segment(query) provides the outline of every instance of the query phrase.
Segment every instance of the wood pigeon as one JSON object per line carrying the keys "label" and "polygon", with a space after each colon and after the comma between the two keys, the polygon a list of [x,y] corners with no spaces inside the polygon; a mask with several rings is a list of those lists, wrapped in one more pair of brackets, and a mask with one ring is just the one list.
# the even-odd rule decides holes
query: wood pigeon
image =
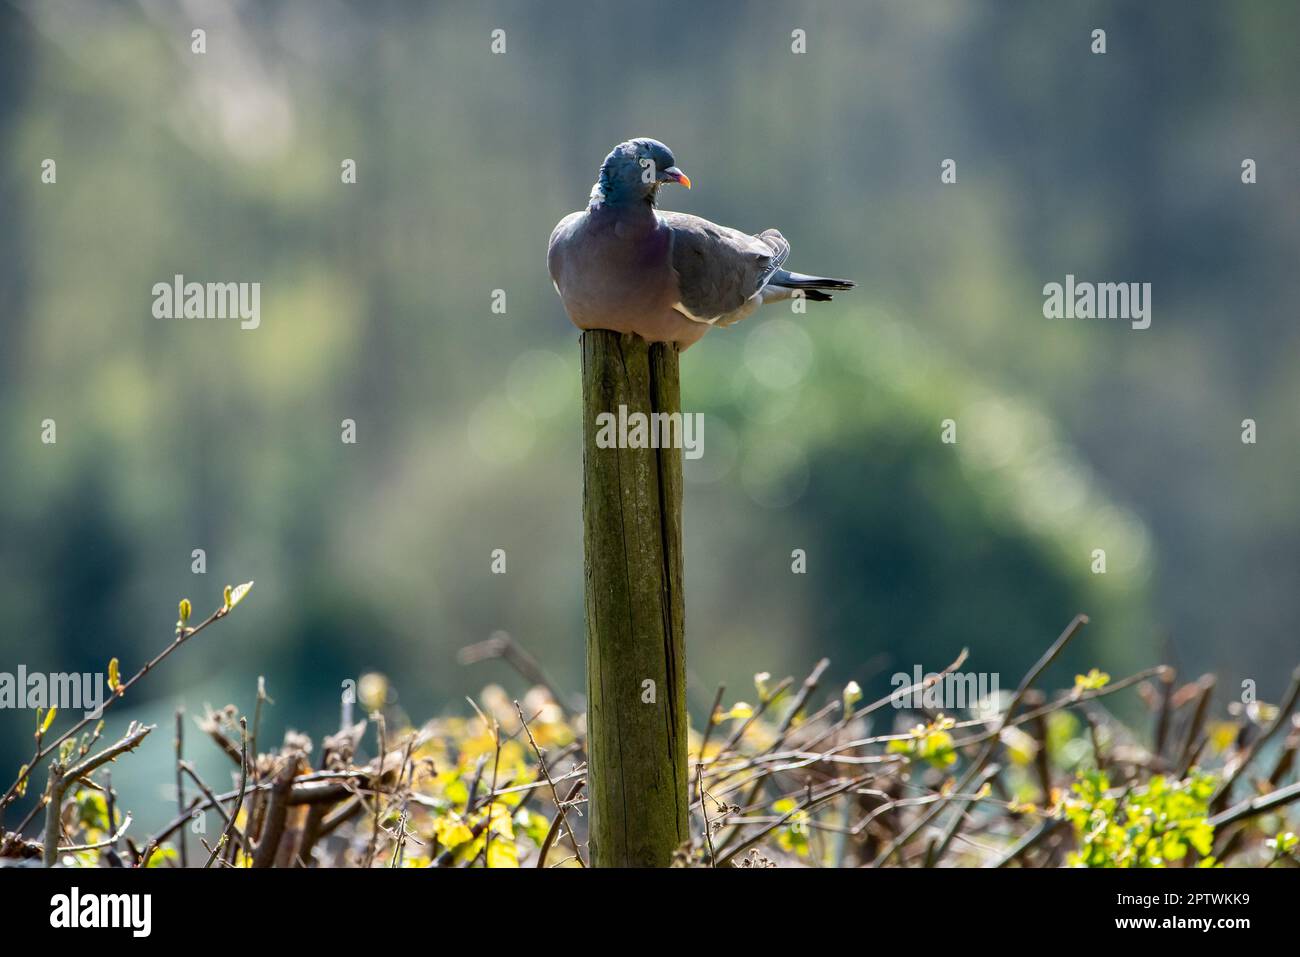
{"label": "wood pigeon", "polygon": [[755,236],[690,215],[657,210],[655,204],[660,185],[672,182],[690,188],[691,183],[663,142],[641,137],[617,145],[604,160],[587,209],[567,215],[555,228],[549,241],[548,269],[571,321],[582,330],[595,328],[634,333],[651,342],[673,342],[682,350],[699,340],[712,326],[728,326],[749,316],[760,305],[801,295],[810,301],[829,301],[830,291],[853,288],[854,282],[790,272],[782,268],[791,247],[778,230],[771,228]]}

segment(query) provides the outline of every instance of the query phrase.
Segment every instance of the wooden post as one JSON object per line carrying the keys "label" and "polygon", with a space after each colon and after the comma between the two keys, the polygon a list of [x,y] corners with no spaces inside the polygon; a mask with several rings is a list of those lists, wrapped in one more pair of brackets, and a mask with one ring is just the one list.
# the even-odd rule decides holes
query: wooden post
{"label": "wooden post", "polygon": [[600,413],[668,413],[681,413],[677,348],[603,330],[587,330],[582,336],[585,617],[587,656],[587,736],[590,858],[596,867],[665,867],[688,837],[688,776],[682,588],[682,448],[599,448],[597,442]]}

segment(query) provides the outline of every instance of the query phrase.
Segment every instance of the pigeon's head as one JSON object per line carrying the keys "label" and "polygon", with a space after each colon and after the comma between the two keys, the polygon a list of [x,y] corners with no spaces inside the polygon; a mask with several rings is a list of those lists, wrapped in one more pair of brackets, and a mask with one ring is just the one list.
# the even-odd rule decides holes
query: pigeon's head
{"label": "pigeon's head", "polygon": [[602,165],[598,180],[592,191],[592,204],[621,205],[645,202],[653,205],[660,185],[671,182],[690,188],[691,182],[688,176],[676,166],[672,153],[662,142],[648,138],[638,138],[621,143],[610,152]]}

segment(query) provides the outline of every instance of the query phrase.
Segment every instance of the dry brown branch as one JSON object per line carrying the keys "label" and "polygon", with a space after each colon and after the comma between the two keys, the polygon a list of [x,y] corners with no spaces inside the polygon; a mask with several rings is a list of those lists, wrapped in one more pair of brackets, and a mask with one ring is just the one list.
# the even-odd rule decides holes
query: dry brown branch
{"label": "dry brown branch", "polygon": [[53,867],[58,858],[58,845],[61,833],[62,802],[67,788],[74,782],[88,776],[101,766],[121,755],[136,748],[156,726],[144,726],[132,721],[122,738],[99,753],[66,768],[57,761],[51,764],[46,797],[46,819],[43,846],[43,860],[46,867]]}
{"label": "dry brown branch", "polygon": [[[568,830],[568,826],[564,815],[558,811],[552,820],[542,844],[539,849],[537,863],[538,868],[545,867],[548,853],[560,834],[561,829]],[[579,779],[570,789],[562,804],[562,808],[574,805],[580,792],[585,784],[585,780]],[[570,838],[575,847],[575,858],[581,862],[576,853],[576,838]]]}
{"label": "dry brown branch", "polygon": [[1060,828],[1064,826],[1066,822],[1062,819],[1052,818],[1046,818],[1041,820],[1007,851],[1004,855],[989,866],[996,868],[1003,868],[1009,866]]}
{"label": "dry brown branch", "polygon": [[1210,802],[1211,810],[1219,810],[1227,803],[1233,786],[1240,776],[1250,764],[1260,749],[1272,739],[1280,729],[1290,722],[1290,717],[1300,697],[1300,666],[1292,672],[1290,684],[1283,697],[1276,714],[1262,733],[1229,766],[1226,774],[1216,791]]}
{"label": "dry brown branch", "polygon": [[[249,851],[245,838],[237,830],[237,820],[244,801],[248,782],[248,770],[250,761],[249,750],[249,741],[246,720],[241,716],[240,784],[235,804],[227,820],[221,837],[205,863],[204,868],[210,868],[215,860],[229,840],[231,833],[235,834],[247,854]],[[220,803],[215,804],[220,809]]]}
{"label": "dry brown branch", "polygon": [[549,692],[552,699],[566,714],[570,711],[565,698],[537,660],[511,636],[504,632],[498,632],[483,641],[461,648],[457,655],[459,664],[468,665],[487,660],[503,659],[531,684],[543,687]]}
{"label": "dry brown branch", "polygon": [[252,868],[267,868],[273,866],[276,860],[284,830],[289,808],[289,799],[303,756],[300,751],[294,750],[283,755],[283,764],[272,780],[263,826],[255,847],[252,864]]}
{"label": "dry brown branch", "polygon": [[1215,676],[1206,674],[1202,676],[1194,685],[1195,707],[1189,719],[1182,748],[1176,766],[1179,770],[1179,776],[1185,776],[1189,767],[1193,764],[1200,745],[1203,744],[1201,733],[1208,710],[1209,703],[1215,686]]}
{"label": "dry brown branch", "polygon": [[[208,786],[200,777],[190,763],[182,761],[180,765],[181,771],[192,779],[203,795],[209,801],[209,806],[216,809],[223,821],[223,830],[229,827],[231,819],[227,813]],[[245,846],[243,835],[236,831],[236,837],[241,846]]]}
{"label": "dry brown branch", "polygon": [[[991,756],[998,736],[1012,718],[1026,694],[1039,675],[1055,660],[1088,620],[1086,615],[1078,614],[1053,644],[1023,678],[997,725],[994,733],[985,745],[978,757],[969,766],[956,785],[956,791],[964,791],[980,772]],[[942,802],[917,819],[885,848],[873,863],[872,867],[878,867],[885,863],[891,856],[935,817],[943,807]]]}
{"label": "dry brown branch", "polygon": [[863,775],[837,784],[814,797],[809,798],[795,808],[751,835],[742,842],[724,854],[715,862],[715,866],[725,865],[738,854],[743,852],[773,831],[786,823],[797,814],[805,813],[864,782],[869,779],[870,775]]}
{"label": "dry brown branch", "polygon": [[1208,823],[1217,828],[1250,818],[1286,805],[1300,798],[1300,782],[1296,782],[1288,786],[1243,802],[1209,819]]}
{"label": "dry brown branch", "polygon": [[[561,800],[545,760],[544,754],[537,744],[529,726],[523,715],[519,702],[515,700],[514,704],[524,730],[537,757],[541,774],[549,787],[557,809],[558,818],[562,822],[564,829],[568,832],[578,861],[585,868],[587,863],[582,858],[576,837],[567,820],[566,803]],[[544,866],[544,854],[539,865]],[[576,794],[576,786],[571,793]]]}

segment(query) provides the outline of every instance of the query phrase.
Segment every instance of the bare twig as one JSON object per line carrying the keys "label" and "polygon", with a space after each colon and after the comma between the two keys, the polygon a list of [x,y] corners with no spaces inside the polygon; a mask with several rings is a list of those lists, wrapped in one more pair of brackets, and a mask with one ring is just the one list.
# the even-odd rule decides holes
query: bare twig
{"label": "bare twig", "polygon": [[1300,666],[1292,672],[1291,682],[1274,717],[1260,736],[1256,738],[1232,764],[1212,798],[1210,804],[1211,810],[1219,810],[1227,803],[1233,786],[1263,745],[1273,738],[1282,727],[1289,723],[1291,714],[1300,698]]}
{"label": "bare twig", "polygon": [[1156,677],[1159,685],[1159,703],[1157,709],[1157,717],[1154,734],[1154,752],[1158,757],[1163,755],[1167,739],[1172,710],[1171,704],[1175,681],[1175,673],[1173,668],[1167,667],[1160,671]]}
{"label": "bare twig", "polygon": [[[564,828],[569,834],[578,860],[581,866],[586,867],[586,863],[582,858],[576,837],[567,819],[566,802],[561,801],[553,780],[547,767],[543,752],[538,746],[525,718],[517,699],[514,704],[524,730],[533,749],[538,759],[540,771],[550,789],[557,808],[558,817]],[[544,866],[545,855],[543,852],[539,866]],[[576,787],[572,793],[576,793]]]}
{"label": "bare twig", "polygon": [[1215,686],[1215,679],[1213,675],[1208,674],[1202,676],[1195,685],[1196,704],[1188,723],[1184,741],[1177,764],[1180,776],[1185,776],[1196,756],[1201,738],[1201,732],[1208,710],[1209,702]]}
{"label": "bare twig", "polygon": [[[190,762],[185,761],[180,764],[182,772],[190,777],[199,789],[201,793],[209,802],[209,806],[215,808],[223,820],[223,831],[227,828],[232,819],[227,813],[206,783],[198,774]],[[241,847],[248,851],[243,835],[236,829],[234,833],[237,840]],[[219,842],[224,846],[224,840]]]}
{"label": "bare twig", "polygon": [[725,692],[725,685],[718,685],[714,700],[706,718],[704,728],[701,734],[697,763],[703,765],[707,748],[713,730],[716,725],[722,699]]}
{"label": "bare twig", "polygon": [[[378,762],[378,773],[374,781],[372,789],[374,804],[374,816],[372,829],[363,866],[367,868],[371,867],[378,850],[378,841],[382,808],[382,784],[387,753],[386,746],[386,723],[382,712],[376,711],[370,715],[376,726],[379,747]],[[471,791],[471,803],[474,798]]]}
{"label": "bare twig", "polygon": [[[222,835],[205,863],[204,868],[210,868],[232,833],[238,834],[236,822],[244,801],[248,782],[249,744],[246,719],[240,716],[241,734],[240,784],[235,804],[227,821]],[[245,845],[246,854],[248,849],[241,835],[240,842]]]}
{"label": "bare twig", "polygon": [[704,787],[703,778],[702,764],[696,764],[697,792],[700,797],[700,805],[703,819],[705,844],[708,851],[708,863],[710,868],[716,867],[716,854],[713,844],[710,820],[707,807],[708,794]]}
{"label": "bare twig", "polygon": [[[185,811],[185,800],[183,778],[181,764],[183,760],[183,722],[184,708],[177,708],[175,712],[175,731],[174,744],[176,760],[176,773],[175,780],[178,811]],[[182,868],[188,867],[188,854],[187,833],[182,829],[178,842],[178,852]]]}
{"label": "bare twig", "polygon": [[[1040,675],[1059,655],[1088,620],[1086,615],[1078,614],[1023,678],[992,734],[979,755],[970,765],[955,787],[955,791],[965,791],[980,772],[991,756],[998,737],[1011,719],[1030,688]],[[880,867],[901,847],[932,820],[943,808],[942,801],[918,818],[883,850],[873,863],[873,867]]]}
{"label": "bare twig", "polygon": [[504,660],[533,685],[539,685],[547,689],[553,701],[567,714],[570,710],[564,697],[535,658],[505,631],[499,631],[483,641],[462,648],[458,653],[459,664],[466,665],[498,658]]}
{"label": "bare twig", "polygon": [[[567,830],[567,824],[563,814],[557,812],[550,825],[546,835],[539,849],[537,867],[542,868],[546,866],[545,864],[549,851],[557,839],[562,828]],[[577,796],[585,784],[585,780],[580,779],[573,784],[563,802],[566,807],[575,803]],[[575,848],[575,858],[577,849],[576,838],[570,838]]]}
{"label": "bare twig", "polygon": [[1267,794],[1245,801],[1208,819],[1208,824],[1215,827],[1221,827],[1247,819],[1285,805],[1300,798],[1300,781]]}
{"label": "bare twig", "polygon": [[95,850],[111,847],[124,837],[132,821],[131,813],[126,813],[124,817],[122,823],[112,836],[96,843],[68,846],[61,849],[63,853],[71,853]]}
{"label": "bare twig", "polygon": [[733,858],[755,844],[768,834],[785,824],[798,813],[807,812],[820,805],[868,780],[870,776],[864,775],[838,783],[819,795],[809,798],[773,822],[751,835],[735,847],[726,852],[715,862],[715,866],[725,865]]}
{"label": "bare twig", "polygon": [[[976,802],[976,798],[963,799],[955,808],[953,818],[948,828],[933,846],[933,851],[926,856],[930,862],[929,866],[936,866],[947,851],[954,838],[958,833],[969,809]],[[983,770],[976,782],[976,795],[980,794],[987,783],[1001,771],[997,765],[990,765]]]}
{"label": "bare twig", "polygon": [[1063,819],[1051,818],[1045,818],[1029,831],[1000,858],[989,866],[996,868],[1004,868],[1009,866],[1047,837],[1056,831],[1065,823]]}

